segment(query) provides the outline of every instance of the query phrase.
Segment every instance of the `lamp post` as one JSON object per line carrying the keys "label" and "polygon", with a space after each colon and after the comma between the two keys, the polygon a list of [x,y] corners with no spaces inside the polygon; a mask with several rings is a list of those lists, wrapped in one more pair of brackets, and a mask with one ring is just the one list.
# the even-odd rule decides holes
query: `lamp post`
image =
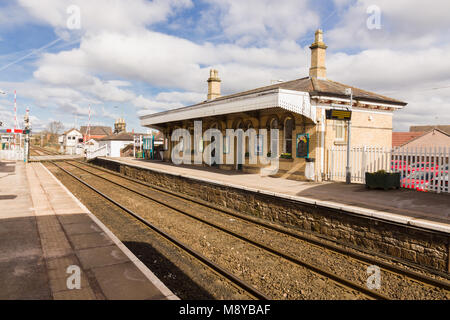
{"label": "lamp post", "polygon": [[[351,182],[351,174],[350,159],[350,155],[351,135],[351,120],[348,120],[347,133],[347,153],[346,172],[346,184],[350,184]],[[350,97],[350,110],[352,109],[353,99],[353,95],[351,87],[346,89],[346,94],[351,96]]]}

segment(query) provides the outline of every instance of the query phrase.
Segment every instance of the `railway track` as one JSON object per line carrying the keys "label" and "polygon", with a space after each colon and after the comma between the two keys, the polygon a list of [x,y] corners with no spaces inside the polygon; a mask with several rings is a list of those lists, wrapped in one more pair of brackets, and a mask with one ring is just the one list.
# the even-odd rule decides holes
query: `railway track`
{"label": "railway track", "polygon": [[32,146],[30,149],[30,152],[35,154],[32,155],[35,155],[40,156],[45,155],[59,155],[59,153],[57,152],[51,151],[41,147],[36,146]]}
{"label": "railway track", "polygon": [[[66,162],[71,166],[84,172],[108,182],[126,190],[132,192],[173,210],[201,223],[232,236],[257,248],[265,251],[277,257],[278,258],[309,270],[316,274],[331,280],[340,286],[346,288],[350,291],[356,291],[368,298],[373,299],[389,299],[386,295],[380,293],[369,289],[357,283],[348,280],[324,269],[298,258],[291,254],[278,250],[259,241],[253,239],[207,220],[194,215],[171,204],[143,193],[135,189],[125,186],[123,182],[125,180],[132,181],[128,178],[120,177],[122,182],[111,181],[111,177],[107,178],[93,172],[95,169],[104,173],[107,173],[96,167],[89,167],[89,170],[86,169],[72,163]],[[87,185],[87,183],[80,178],[82,177],[77,177],[65,169],[58,166],[60,169],[76,178],[78,181]],[[93,190],[101,194],[102,193],[94,188],[93,186],[88,186]],[[142,183],[135,181],[132,182],[142,185]],[[110,202],[113,199],[107,198]],[[153,186],[146,186],[151,188]],[[114,176],[117,178],[120,176]]]}
{"label": "railway track", "polygon": [[[74,161],[85,168],[74,165],[72,161],[67,163],[87,172],[86,167],[90,170],[96,170],[104,174],[117,177],[172,196],[183,199],[220,212],[225,214],[242,220],[289,236],[315,245],[320,248],[341,254],[344,257],[349,257],[358,261],[364,262],[368,265],[378,265],[382,270],[406,276],[412,280],[420,282],[424,284],[444,289],[450,291],[450,276],[444,273],[436,274],[436,275],[446,280],[441,280],[425,275],[424,272],[437,272],[434,270],[422,269],[423,273],[400,267],[392,263],[368,256],[369,255],[376,255],[367,250],[368,254],[364,254],[341,247],[304,234],[300,234],[281,226],[262,221],[259,219],[235,212],[226,208],[220,207],[202,200],[172,191],[135,179],[123,175],[103,168],[98,166],[94,166],[85,162]],[[104,179],[109,180],[104,177],[91,171],[90,173]],[[400,264],[405,264],[404,261],[394,261]],[[420,266],[415,266],[411,265],[410,267],[420,269]],[[390,257],[382,257],[388,261]]]}
{"label": "railway track", "polygon": [[[104,175],[113,176],[154,190],[181,199],[221,212],[225,214],[259,226],[300,240],[309,242],[321,249],[340,254],[342,259],[352,259],[367,266],[371,265],[375,265],[381,268],[385,272],[389,272],[391,275],[404,277],[409,282],[419,283],[425,286],[437,288],[450,292],[450,282],[441,280],[407,269],[399,267],[391,263],[377,259],[370,258],[365,255],[349,251],[343,248],[303,236],[280,227],[259,221],[242,215],[207,203],[203,201],[185,195],[181,195],[147,183],[118,174],[102,168],[92,166],[85,163],[78,162],[82,167],[69,163],[71,165],[83,171],[115,184],[130,191],[138,193],[172,209],[180,212],[194,219],[228,233],[252,244],[278,255],[283,258],[290,261],[307,267],[325,276],[330,276],[329,272],[318,267],[299,260],[276,250],[235,233],[227,229],[193,215],[169,204],[127,187],[106,177],[92,171],[100,172]],[[336,278],[332,276],[330,278],[345,285],[350,288],[357,289],[362,287],[350,281],[350,284],[340,277]],[[387,295],[381,295],[375,298],[386,299]],[[450,299],[450,294],[446,296]],[[372,290],[369,294],[374,292]]]}
{"label": "railway track", "polygon": [[244,281],[221,267],[207,258],[205,256],[179,241],[165,232],[136,213],[117,202],[100,191],[74,175],[54,162],[50,162],[55,166],[81,183],[107,200],[124,211],[167,240],[177,247],[180,248],[191,256],[196,259],[216,273],[220,275],[241,289],[247,292],[251,296],[259,300],[270,300],[267,296]]}

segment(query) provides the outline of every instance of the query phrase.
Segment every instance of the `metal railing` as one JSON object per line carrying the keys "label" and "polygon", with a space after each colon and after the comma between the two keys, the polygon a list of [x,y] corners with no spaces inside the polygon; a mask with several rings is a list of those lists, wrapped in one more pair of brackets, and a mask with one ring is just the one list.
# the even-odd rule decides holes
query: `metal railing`
{"label": "metal railing", "polygon": [[[419,191],[450,192],[448,186],[448,173],[450,153],[450,147],[422,148],[391,148],[367,146],[353,147],[350,152],[351,179],[352,183],[365,183],[365,172],[371,173],[383,170],[387,172],[400,172],[401,187],[405,188],[414,189]],[[330,181],[345,181],[346,173],[346,168],[347,152],[346,146],[337,146],[328,149],[327,156],[327,179]]]}
{"label": "metal railing", "polygon": [[92,159],[98,157],[104,156],[108,156],[109,152],[108,147],[108,145],[104,145],[93,151],[88,151],[86,155],[87,160]]}

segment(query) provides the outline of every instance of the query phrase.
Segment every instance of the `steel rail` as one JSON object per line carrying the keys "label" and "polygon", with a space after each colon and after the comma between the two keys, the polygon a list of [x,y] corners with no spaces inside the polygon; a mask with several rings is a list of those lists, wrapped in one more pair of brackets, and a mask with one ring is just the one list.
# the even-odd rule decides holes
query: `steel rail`
{"label": "steel rail", "polygon": [[[259,221],[254,218],[242,215],[226,208],[221,208],[202,200],[193,198],[189,196],[180,194],[133,178],[128,177],[123,175],[101,167],[78,161],[73,161],[89,167],[130,181],[171,195],[175,197],[181,198],[227,214],[232,216],[261,226],[292,237],[311,243],[315,245],[343,255],[349,256],[354,259],[368,263],[375,264],[386,271],[393,272],[419,282],[441,288],[450,291],[450,283],[430,277],[414,271],[405,269],[383,261],[365,256],[356,252],[348,251],[350,250],[344,248],[299,234],[274,225]],[[396,261],[407,265],[406,262],[389,257],[386,256],[385,259],[398,260]],[[373,252],[368,252],[368,254],[378,255],[378,253]],[[440,274],[443,278],[448,277],[448,275]],[[421,266],[417,266],[419,269]]]}
{"label": "steel rail", "polygon": [[50,162],[55,166],[101,196],[132,216],[139,221],[163,237],[195,258],[214,271],[232,282],[240,288],[246,291],[254,297],[260,300],[270,300],[270,298],[243,280],[237,277],[221,267],[204,256],[176,239],[160,229],[136,213],[122,205],[76,176],[55,163],[56,162]]}
{"label": "steel rail", "polygon": [[337,283],[350,289],[355,290],[371,298],[383,300],[389,300],[389,297],[377,292],[371,290],[358,284],[337,275],[293,256],[282,252],[257,241],[251,239],[242,235],[229,230],[216,224],[203,219],[178,208],[163,201],[156,199],[141,192],[125,186],[121,184],[79,167],[67,162],[70,165],[113,184],[139,195],[189,217],[232,236],[248,243],[258,248],[266,251],[277,257],[280,257],[292,263],[308,269],[315,273],[330,279]]}
{"label": "steel rail", "polygon": [[41,147],[33,146],[29,148],[31,149],[30,150],[34,149],[38,151],[42,152],[46,155],[59,155],[59,153],[47,150],[47,149]]}

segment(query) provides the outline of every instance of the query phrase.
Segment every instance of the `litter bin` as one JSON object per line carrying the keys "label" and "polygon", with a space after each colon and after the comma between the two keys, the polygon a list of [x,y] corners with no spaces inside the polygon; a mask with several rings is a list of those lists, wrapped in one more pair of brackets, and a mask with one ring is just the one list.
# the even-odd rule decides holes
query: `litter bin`
{"label": "litter bin", "polygon": [[306,158],[305,161],[306,159],[305,177],[309,180],[315,181],[315,158]]}

